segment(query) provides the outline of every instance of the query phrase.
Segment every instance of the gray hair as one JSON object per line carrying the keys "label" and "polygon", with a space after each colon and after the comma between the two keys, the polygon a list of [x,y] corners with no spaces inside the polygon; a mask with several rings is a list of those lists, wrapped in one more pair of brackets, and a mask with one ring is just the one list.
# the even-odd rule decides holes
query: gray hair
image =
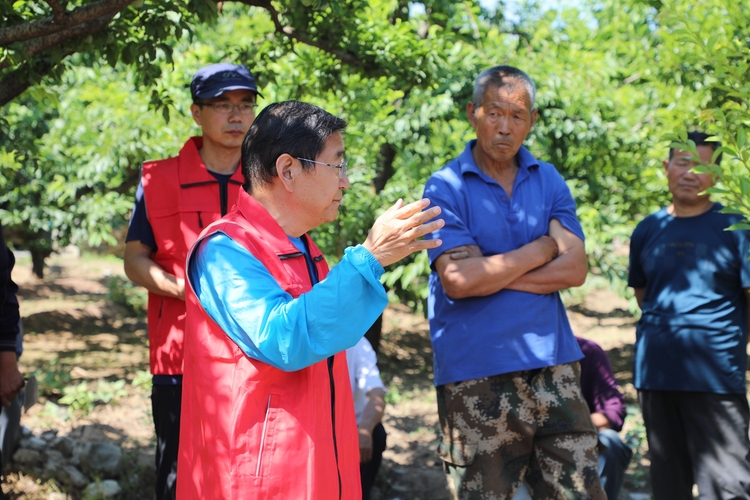
{"label": "gray hair", "polygon": [[534,108],[536,93],[536,87],[533,81],[526,73],[515,67],[507,65],[498,65],[485,70],[480,73],[475,81],[472,100],[475,108],[480,107],[488,87],[493,86],[500,88],[512,85],[513,82],[520,82],[525,88],[530,99],[531,109]]}

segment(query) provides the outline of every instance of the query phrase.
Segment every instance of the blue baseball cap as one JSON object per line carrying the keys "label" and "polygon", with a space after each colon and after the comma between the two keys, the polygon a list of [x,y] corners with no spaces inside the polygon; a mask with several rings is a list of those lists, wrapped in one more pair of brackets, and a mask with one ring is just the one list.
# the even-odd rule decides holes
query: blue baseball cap
{"label": "blue baseball cap", "polygon": [[248,69],[243,65],[235,65],[227,63],[217,63],[200,68],[193,78],[190,87],[193,100],[207,99],[217,97],[228,91],[237,90],[249,90],[262,97],[262,95],[257,89],[255,79]]}

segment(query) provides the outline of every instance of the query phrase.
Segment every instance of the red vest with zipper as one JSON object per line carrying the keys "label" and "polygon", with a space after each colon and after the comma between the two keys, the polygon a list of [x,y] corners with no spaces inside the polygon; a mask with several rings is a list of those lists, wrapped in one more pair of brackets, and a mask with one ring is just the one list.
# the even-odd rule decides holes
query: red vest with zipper
{"label": "red vest with zipper", "polygon": [[[185,278],[185,264],[188,250],[204,228],[221,217],[219,183],[205,167],[199,153],[203,139],[194,136],[185,143],[178,156],[162,160],[144,162],[142,169],[142,180],[147,216],[152,229],[157,247],[152,259],[169,273],[179,278]],[[183,300],[149,293],[148,308],[148,328],[151,373],[155,375],[181,375],[182,371],[186,305]],[[228,208],[234,204],[245,180],[239,167],[229,180],[227,192]]]}
{"label": "red vest with zipper", "polygon": [[[361,500],[358,435],[345,352],[297,371],[287,372],[247,356],[205,312],[188,281],[186,285],[187,325],[177,482],[177,500],[238,500],[242,499]],[[262,263],[282,288],[295,298],[312,289],[312,284],[305,257],[290,241],[281,228],[264,208],[243,191],[236,207],[222,219],[210,225],[201,235],[192,252],[203,238],[216,233],[224,233],[245,248]],[[309,237],[304,235],[321,281],[327,275],[328,267],[320,251]]]}

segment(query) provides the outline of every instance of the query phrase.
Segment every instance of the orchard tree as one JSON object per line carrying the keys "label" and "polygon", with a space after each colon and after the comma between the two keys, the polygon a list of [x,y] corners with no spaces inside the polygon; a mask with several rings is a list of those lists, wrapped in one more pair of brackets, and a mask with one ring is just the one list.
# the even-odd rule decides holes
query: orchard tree
{"label": "orchard tree", "polygon": [[[178,149],[172,140],[165,149],[156,130],[169,130],[170,111],[187,114],[184,89],[195,70],[203,64],[225,60],[248,63],[270,88],[268,96],[287,98],[327,93],[341,109],[352,96],[372,110],[377,102],[381,110],[367,118],[383,117],[414,89],[429,87],[446,68],[436,48],[448,42],[428,40],[429,18],[444,24],[451,7],[430,8],[418,25],[409,21],[407,4],[394,2],[275,3],[250,1],[224,2],[220,18],[216,3],[202,0],[129,2],[102,0],[98,2],[18,1],[0,6],[0,101],[5,105],[0,116],[0,152],[4,192],[0,197],[0,207],[8,210],[3,217],[18,245],[32,250],[35,271],[41,276],[44,259],[54,244],[115,242],[111,231],[128,208],[140,164],[144,159],[171,155]],[[382,190],[390,175],[395,148],[374,135],[381,173],[375,184]],[[387,87],[387,93],[367,101],[345,83],[379,92]],[[197,53],[204,48],[200,56],[176,61],[174,55]],[[155,123],[149,106],[162,112],[163,121]],[[277,80],[286,89],[278,93],[271,90]],[[142,90],[138,96],[126,96],[133,88]],[[289,77],[299,71],[297,84]],[[333,248],[345,244],[339,237]],[[102,87],[111,97],[96,91]],[[141,94],[149,96],[146,107]],[[117,70],[106,70],[102,62]]]}
{"label": "orchard tree", "polygon": [[737,229],[750,229],[750,14],[742,4],[726,0],[710,0],[696,5],[689,5],[673,1],[665,2],[662,12],[663,18],[672,28],[669,34],[669,45],[664,53],[664,61],[673,68],[680,66],[688,70],[686,74],[702,83],[697,92],[704,96],[705,104],[685,125],[668,136],[676,146],[695,151],[695,145],[687,143],[685,131],[698,125],[723,143],[716,154],[723,154],[722,164],[718,166],[712,164],[704,165],[701,170],[713,172],[721,182],[711,190],[725,205],[727,210],[745,216],[745,222],[737,225]]}
{"label": "orchard tree", "polygon": [[[266,102],[302,98],[348,119],[347,146],[352,184],[337,221],[318,229],[316,237],[327,256],[340,256],[344,247],[362,240],[375,217],[397,198],[418,199],[429,176],[459,153],[473,134],[465,114],[475,76],[486,67],[507,62],[527,71],[537,81],[539,120],[527,143],[535,155],[556,164],[577,200],[592,271],[623,290],[626,260],[622,251],[637,220],[666,200],[660,163],[666,150],[661,136],[683,124],[681,109],[692,113],[706,104],[705,77],[669,61],[671,22],[655,7],[641,0],[604,0],[551,11],[527,5],[512,22],[502,16],[502,4],[490,12],[475,2],[432,1],[417,5],[400,0],[298,1],[165,2],[148,0],[121,8],[102,30],[34,54],[19,41],[4,48],[0,78],[19,78],[38,64],[56,62],[44,78],[0,109],[0,165],[4,190],[0,194],[3,222],[33,232],[25,237],[50,251],[53,244],[113,242],[112,227],[124,227],[142,160],[174,155],[191,130],[187,84],[201,65],[222,61],[246,63],[257,76]],[[415,309],[423,307],[427,292],[428,260],[423,252],[388,269],[384,280],[391,293]],[[16,21],[3,17],[6,28],[54,18],[53,2],[15,2]],[[65,13],[77,12],[93,2],[60,3]]]}

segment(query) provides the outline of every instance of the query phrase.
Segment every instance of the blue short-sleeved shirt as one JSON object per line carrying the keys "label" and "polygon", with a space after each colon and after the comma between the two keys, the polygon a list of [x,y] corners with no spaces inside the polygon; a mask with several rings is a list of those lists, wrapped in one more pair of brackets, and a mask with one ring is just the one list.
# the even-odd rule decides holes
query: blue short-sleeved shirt
{"label": "blue short-sleeved shirt", "polygon": [[[434,268],[429,279],[428,313],[434,354],[434,381],[437,385],[572,362],[582,358],[582,353],[570,327],[559,293],[541,295],[504,289],[490,296],[453,299],[446,295]],[[576,214],[575,203],[565,182],[552,165],[538,160],[522,146],[517,155],[519,168],[510,200],[502,186],[481,171],[474,162],[472,149],[476,141],[470,141],[462,154],[433,175],[426,185],[424,195],[441,208],[445,226],[425,237],[443,239],[442,247],[428,251],[431,266],[442,253],[461,245],[478,245],[484,255],[502,254],[516,249],[548,233],[550,219],[556,219],[567,229],[583,240],[584,235]]]}
{"label": "blue short-sleeved shirt", "polygon": [[745,382],[747,331],[747,304],[745,288],[750,287],[750,253],[747,231],[726,231],[731,224],[741,221],[741,216],[721,213],[721,205],[716,204],[710,211],[695,217],[673,217],[663,209],[647,217],[636,228],[631,238],[629,286],[645,289],[642,305],[642,316],[636,329],[635,385],[637,389],[652,390],[704,392],[726,394],[746,394]]}

